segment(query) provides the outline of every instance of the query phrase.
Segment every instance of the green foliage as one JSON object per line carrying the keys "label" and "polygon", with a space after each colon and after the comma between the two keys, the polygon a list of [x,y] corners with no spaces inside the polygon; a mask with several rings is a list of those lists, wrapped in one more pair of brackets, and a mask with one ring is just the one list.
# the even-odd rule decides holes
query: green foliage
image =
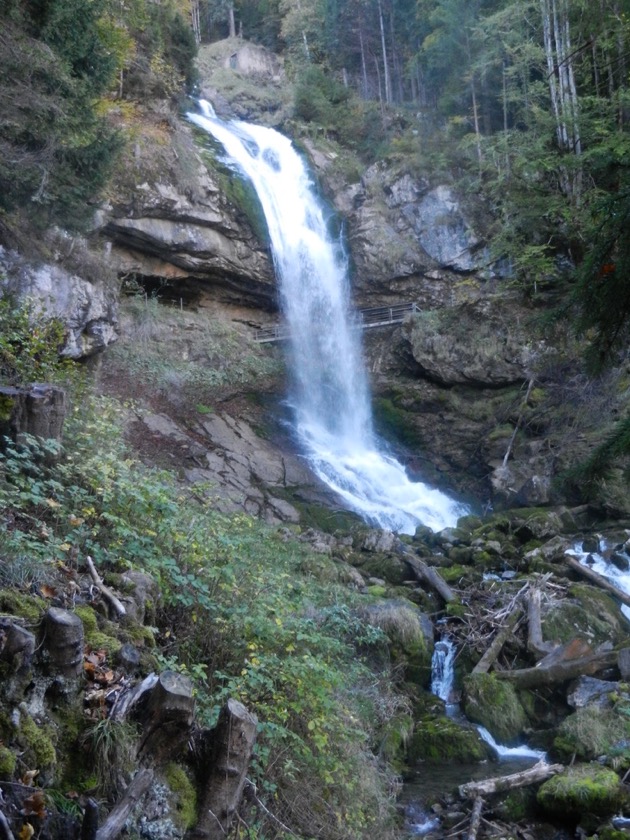
{"label": "green foliage", "polygon": [[0,382],[4,384],[17,385],[48,381],[61,371],[64,366],[59,355],[64,343],[64,327],[59,319],[47,317],[39,313],[34,303],[27,301],[18,305],[8,298],[0,298]]}
{"label": "green foliage", "polygon": [[105,91],[112,79],[115,63],[99,37],[99,18],[103,3],[74,0],[70,5],[59,0],[36,8],[37,12],[3,10],[0,14],[4,32],[0,44],[0,108],[4,115],[0,129],[0,208],[7,210],[28,205],[31,209],[31,217],[43,224],[55,221],[79,226],[86,221],[85,203],[102,188],[119,145],[118,137],[95,112],[95,99]]}
{"label": "green foliage", "polygon": [[98,721],[85,731],[82,737],[83,742],[89,753],[91,765],[96,776],[99,793],[109,801],[115,801],[124,788],[127,776],[135,767],[138,732],[135,726],[125,721],[116,721],[105,718]]}
{"label": "green foliage", "polygon": [[[382,838],[389,837],[394,785],[391,773],[373,758],[382,741],[381,731],[405,706],[388,683],[388,675],[369,668],[369,656],[382,661],[383,634],[360,619],[349,591],[304,575],[310,550],[245,515],[225,516],[214,511],[211,502],[199,500],[167,473],[144,468],[129,458],[123,442],[119,420],[125,409],[115,401],[86,396],[67,420],[65,447],[59,460],[46,466],[39,453],[44,444],[28,439],[26,449],[10,448],[0,456],[0,504],[5,512],[0,537],[0,555],[37,557],[43,568],[72,554],[80,559],[89,553],[101,570],[140,567],[160,583],[163,603],[157,621],[164,629],[159,657],[163,666],[185,671],[193,679],[200,722],[211,726],[226,697],[237,697],[259,716],[260,728],[253,778],[272,811],[300,837],[325,836],[333,840],[349,840],[370,831]],[[95,724],[88,737],[102,792],[111,797],[124,779],[111,771],[126,754],[134,735],[108,719]],[[93,611],[81,608],[88,633],[96,631]]]}
{"label": "green foliage", "polygon": [[310,65],[298,78],[295,89],[294,102],[295,116],[318,128],[344,146],[361,154],[368,159],[373,159],[378,146],[383,140],[385,135],[382,122],[373,108],[353,95],[350,90],[318,66]]}

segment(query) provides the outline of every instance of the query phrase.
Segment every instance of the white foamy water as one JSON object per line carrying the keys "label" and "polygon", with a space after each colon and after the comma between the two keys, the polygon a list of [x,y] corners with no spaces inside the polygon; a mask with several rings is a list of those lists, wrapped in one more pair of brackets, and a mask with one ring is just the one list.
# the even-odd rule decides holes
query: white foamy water
{"label": "white foamy water", "polygon": [[256,191],[267,222],[284,315],[290,328],[290,364],[293,379],[291,401],[295,411],[295,428],[304,451],[315,473],[344,500],[345,504],[373,525],[393,531],[412,534],[420,523],[436,530],[451,526],[468,510],[441,492],[422,483],[410,480],[401,464],[382,450],[373,432],[368,383],[362,359],[359,330],[354,329],[349,294],[347,263],[340,242],[331,236],[328,221],[300,155],[288,139],[272,129],[236,121],[226,123],[216,118],[207,103],[201,103],[203,114],[189,114],[189,119],[217,140],[226,151],[226,160],[250,180]]}
{"label": "white foamy water", "polygon": [[[456,647],[449,638],[443,638],[435,644],[432,660],[431,683],[431,692],[446,702],[446,714],[455,719],[464,719],[458,704],[453,702],[454,670],[456,654]],[[499,744],[485,727],[475,724],[480,736],[493,750],[500,761],[527,759],[546,760],[546,752],[531,748],[526,745],[521,745],[510,747]]]}

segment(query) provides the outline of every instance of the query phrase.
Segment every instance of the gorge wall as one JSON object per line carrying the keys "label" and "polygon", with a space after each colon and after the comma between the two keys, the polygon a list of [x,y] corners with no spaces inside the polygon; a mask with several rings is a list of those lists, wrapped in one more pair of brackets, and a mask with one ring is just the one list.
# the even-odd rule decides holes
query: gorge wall
{"label": "gorge wall", "polygon": [[[542,334],[534,306],[506,283],[505,267],[492,264],[484,239],[490,214],[460,197],[455,187],[417,174],[407,161],[394,159],[373,164],[351,179],[340,152],[327,138],[314,138],[287,118],[286,91],[281,62],[264,50],[236,39],[201,48],[202,95],[212,100],[221,116],[266,122],[291,131],[309,158],[322,191],[341,216],[350,254],[354,305],[364,307],[415,301],[422,311],[400,327],[371,331],[365,338],[365,352],[371,374],[379,427],[412,472],[440,486],[467,494],[481,506],[545,505],[563,499],[553,480],[601,435],[601,404],[614,414],[615,384],[608,380],[589,385],[587,400],[579,361],[562,328]],[[273,269],[254,195],[212,153],[196,141],[193,127],[162,103],[119,111],[118,122],[138,138],[125,151],[88,243],[82,250],[90,260],[72,262],[73,243],[58,233],[48,263],[29,263],[9,249],[0,253],[0,263],[11,291],[36,297],[68,321],[67,355],[80,358],[108,347],[119,331],[117,276],[133,286],[228,323],[240,334],[238,353],[247,353],[252,329],[278,320]],[[222,421],[248,423],[247,446],[264,452],[270,442],[252,440],[251,416],[231,404]],[[241,504],[247,510],[262,509],[252,501],[267,479],[249,475]],[[238,435],[232,435],[232,454],[240,463],[249,456],[239,450]],[[209,460],[217,466],[212,476],[226,476],[225,463]],[[104,284],[96,264],[106,265],[111,279]],[[210,452],[226,449],[210,434]],[[278,515],[296,519],[291,505]],[[189,435],[190,429],[182,428],[172,435]]]}

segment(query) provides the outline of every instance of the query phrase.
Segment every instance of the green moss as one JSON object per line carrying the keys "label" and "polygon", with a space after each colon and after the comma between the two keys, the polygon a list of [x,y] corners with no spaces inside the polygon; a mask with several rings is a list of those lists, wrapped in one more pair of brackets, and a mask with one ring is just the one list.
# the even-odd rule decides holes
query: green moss
{"label": "green moss", "polygon": [[464,679],[464,711],[469,719],[484,726],[496,740],[502,743],[513,741],[521,733],[527,722],[525,713],[513,686],[506,681],[498,680],[493,674],[472,674]]}
{"label": "green moss", "polygon": [[183,829],[189,829],[195,824],[197,817],[197,796],[195,787],[184,769],[179,765],[171,762],[165,769],[164,773],[166,781],[175,798],[176,804],[178,821]]}
{"label": "green moss", "polygon": [[578,634],[594,646],[611,641],[614,645],[627,639],[627,626],[613,598],[605,593],[588,584],[574,583],[569,590],[570,598],[564,599],[543,615],[543,633],[545,639],[558,641],[564,643],[571,641]]}
{"label": "green moss", "polygon": [[467,612],[467,607],[459,602],[452,602],[446,605],[446,614],[453,617],[464,618]]}
{"label": "green moss", "polygon": [[420,761],[431,763],[472,763],[489,758],[489,748],[475,729],[462,727],[447,717],[435,717],[431,716],[417,721],[414,732],[409,745],[408,754],[411,764]]}
{"label": "green moss", "polygon": [[15,771],[16,765],[16,756],[11,750],[0,744],[0,780],[6,781],[11,779]]}
{"label": "green moss", "polygon": [[0,421],[8,421],[11,416],[15,402],[14,398],[7,395],[0,395]]}
{"label": "green moss", "polygon": [[370,596],[377,598],[383,598],[387,596],[387,589],[385,586],[378,584],[374,584],[367,587],[367,591]]}
{"label": "green moss", "polygon": [[22,594],[14,590],[0,590],[0,612],[6,613],[22,617],[33,623],[37,623],[40,619],[43,613],[47,608],[46,602],[41,598],[34,596]]}
{"label": "green moss", "polygon": [[619,777],[613,770],[592,764],[577,765],[543,783],[537,794],[537,802],[550,815],[564,817],[569,815],[579,819],[582,815],[593,814],[603,817],[615,813],[624,803],[627,798],[620,783]]}
{"label": "green moss", "polygon": [[[75,612],[81,620],[83,625],[85,640],[86,644],[93,650],[106,650],[113,654],[122,648],[122,641],[114,636],[104,632],[99,629],[97,615],[93,609],[86,605],[80,605],[75,608]],[[118,627],[112,624],[112,630],[117,631]]]}
{"label": "green moss", "polygon": [[56,763],[57,757],[55,747],[46,727],[38,727],[24,707],[21,707],[20,724],[16,736],[27,752],[25,760],[28,765],[38,769],[48,767]]}
{"label": "green moss", "polygon": [[422,448],[423,441],[414,419],[414,414],[397,406],[392,399],[384,398],[379,398],[374,401],[374,415],[377,431],[386,438],[393,439],[413,448]]}

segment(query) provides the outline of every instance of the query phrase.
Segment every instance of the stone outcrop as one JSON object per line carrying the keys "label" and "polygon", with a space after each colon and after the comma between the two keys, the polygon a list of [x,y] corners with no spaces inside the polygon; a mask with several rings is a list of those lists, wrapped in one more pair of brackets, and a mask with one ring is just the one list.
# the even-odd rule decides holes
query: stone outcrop
{"label": "stone outcrop", "polygon": [[[69,358],[76,359],[92,355],[116,341],[118,324],[118,289],[116,284],[99,274],[99,268],[88,257],[83,267],[67,267],[63,263],[55,261],[55,254],[52,261],[30,261],[14,251],[7,250],[0,246],[0,292],[21,300],[28,300],[34,302],[36,310],[49,317],[56,317],[64,322],[66,329],[66,339],[62,354]],[[67,246],[69,250],[73,248],[73,240],[68,238]],[[61,259],[58,251],[56,256]]]}
{"label": "stone outcrop", "polygon": [[182,294],[186,298],[192,293],[200,294],[205,287],[212,287],[215,298],[234,303],[246,302],[255,307],[270,308],[273,304],[275,290],[273,273],[266,249],[256,238],[243,215],[227,203],[218,186],[198,158],[199,174],[196,195],[192,198],[181,193],[179,185],[159,182],[152,185],[142,184],[135,192],[133,204],[112,209],[111,216],[100,230],[112,243],[111,256],[120,273],[134,275],[139,279],[163,280],[183,289]]}
{"label": "stone outcrop", "polygon": [[284,453],[267,441],[259,437],[244,419],[236,419],[227,414],[215,413],[197,424],[193,430],[187,430],[165,415],[143,412],[138,421],[156,440],[174,441],[189,452],[192,464],[183,471],[190,484],[197,484],[213,502],[216,509],[226,513],[241,511],[261,517],[271,523],[299,521],[299,514],[295,507],[282,497],[286,490],[313,483],[314,477],[295,454]]}

